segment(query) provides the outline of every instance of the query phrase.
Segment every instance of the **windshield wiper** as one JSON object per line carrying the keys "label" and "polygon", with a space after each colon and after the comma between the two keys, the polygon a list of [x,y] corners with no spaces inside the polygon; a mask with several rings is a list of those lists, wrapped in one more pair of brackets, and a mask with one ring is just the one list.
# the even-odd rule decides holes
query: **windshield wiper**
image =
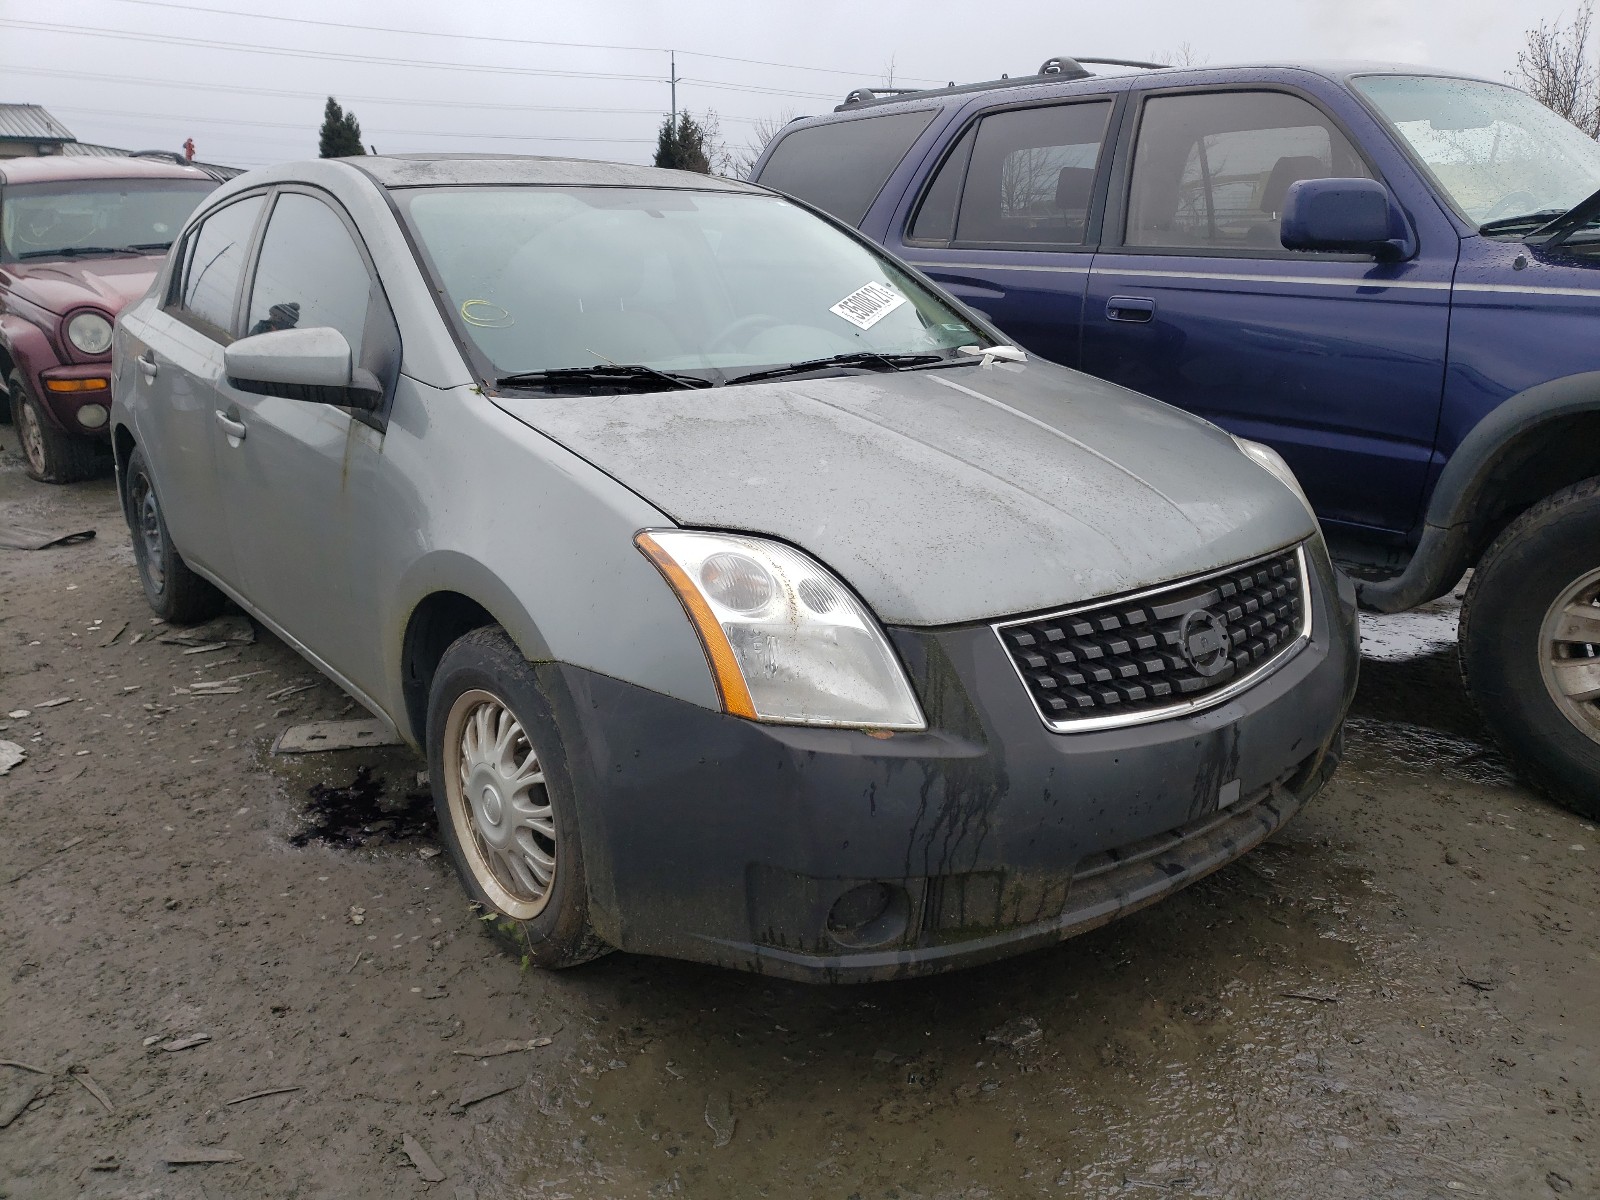
{"label": "windshield wiper", "polygon": [[888,371],[898,371],[948,362],[967,361],[950,359],[943,355],[924,353],[882,353],[860,351],[803,361],[735,376],[726,381],[731,385],[792,376],[825,369],[855,367]]}
{"label": "windshield wiper", "polygon": [[1514,230],[1522,226],[1530,226],[1536,229],[1565,214],[1570,210],[1563,208],[1551,208],[1511,217],[1498,219],[1482,224],[1479,228],[1479,233],[1490,235]]}
{"label": "windshield wiper", "polygon": [[495,379],[498,387],[525,387],[543,385],[577,384],[614,385],[631,390],[651,390],[646,386],[662,382],[678,387],[693,389],[715,386],[712,381],[698,376],[661,370],[641,364],[597,364],[587,367],[562,368],[514,373]]}
{"label": "windshield wiper", "polygon": [[95,255],[123,253],[142,253],[142,251],[126,248],[100,247],[82,247],[74,246],[48,250],[40,250],[19,252],[14,256],[19,259],[42,257],[59,257],[68,258]]}
{"label": "windshield wiper", "polygon": [[1600,214],[1600,189],[1573,206],[1555,215],[1554,219],[1539,225],[1524,238],[1525,243],[1553,249],[1565,242],[1571,235],[1591,224]]}

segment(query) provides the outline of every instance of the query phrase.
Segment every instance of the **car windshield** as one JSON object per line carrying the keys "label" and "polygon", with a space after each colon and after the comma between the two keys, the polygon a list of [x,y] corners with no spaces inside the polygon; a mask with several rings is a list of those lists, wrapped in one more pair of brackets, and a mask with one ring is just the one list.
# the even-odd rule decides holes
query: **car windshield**
{"label": "car windshield", "polygon": [[[397,192],[455,322],[496,379],[605,365],[638,368],[626,379],[632,390],[723,383],[767,369],[844,355],[861,356],[867,369],[933,365],[955,357],[956,348],[990,341],[963,316],[881,255],[790,201],[767,195],[633,188],[516,186],[416,189]],[[605,375],[619,391],[623,373],[614,370]],[[897,362],[877,356],[918,356]],[[529,386],[556,382],[524,379]]]}
{"label": "car windshield", "polygon": [[133,249],[157,254],[169,246],[192,211],[218,184],[213,180],[121,179],[9,184],[0,192],[0,254],[11,261],[39,258],[87,256]]}
{"label": "car windshield", "polygon": [[1600,189],[1600,144],[1520,90],[1493,83],[1430,76],[1365,76],[1353,82],[1386,117],[1463,214],[1478,226],[1499,226],[1506,232],[1528,232],[1514,228],[1522,217],[1529,229],[1566,212]]}

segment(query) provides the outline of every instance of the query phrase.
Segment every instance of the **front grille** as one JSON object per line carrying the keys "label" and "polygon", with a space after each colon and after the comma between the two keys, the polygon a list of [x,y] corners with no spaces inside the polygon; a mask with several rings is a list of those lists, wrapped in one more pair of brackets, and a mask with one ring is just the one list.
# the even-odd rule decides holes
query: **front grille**
{"label": "front grille", "polygon": [[1079,730],[1154,720],[1218,703],[1244,688],[1308,633],[1309,597],[1303,548],[1295,548],[1201,578],[1074,610],[997,625],[995,630],[1046,723],[1056,730]]}

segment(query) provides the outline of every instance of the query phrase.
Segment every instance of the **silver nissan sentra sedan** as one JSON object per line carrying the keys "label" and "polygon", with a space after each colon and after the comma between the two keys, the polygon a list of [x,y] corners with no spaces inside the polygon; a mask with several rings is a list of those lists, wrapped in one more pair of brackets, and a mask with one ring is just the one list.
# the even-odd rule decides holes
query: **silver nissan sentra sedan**
{"label": "silver nissan sentra sedan", "polygon": [[218,190],[196,211],[147,296],[124,311],[115,332],[113,425],[119,484],[144,588],[156,613],[178,623],[205,618],[231,598],[427,755],[442,832],[468,894],[534,964],[560,968],[616,947],[823,982],[913,976],[1043,947],[1157,900],[1244,853],[1287,821],[1335,770],[1357,666],[1354,605],[1289,470],[1273,452],[1157,402],[1016,351],[988,324],[914,271],[821,214],[761,188],[704,176],[593,162],[454,156],[317,161],[250,172]]}

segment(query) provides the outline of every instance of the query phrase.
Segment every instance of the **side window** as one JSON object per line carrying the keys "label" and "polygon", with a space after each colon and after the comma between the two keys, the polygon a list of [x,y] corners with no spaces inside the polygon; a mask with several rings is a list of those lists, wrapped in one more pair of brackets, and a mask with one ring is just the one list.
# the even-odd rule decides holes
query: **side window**
{"label": "side window", "polygon": [[962,244],[1007,245],[1025,244],[1078,245],[1085,241],[1089,207],[1111,105],[1108,100],[1003,111],[983,118],[977,129],[956,218],[954,239]]}
{"label": "side window", "polygon": [[343,334],[351,346],[354,361],[360,363],[373,284],[365,262],[344,222],[326,203],[305,194],[289,192],[279,195],[267,226],[252,285],[246,325],[247,335],[291,328],[333,327]]}
{"label": "side window", "polygon": [[797,130],[782,137],[756,182],[811,203],[852,226],[858,225],[900,161],[936,115],[932,109],[839,121]]}
{"label": "side window", "polygon": [[1295,96],[1273,92],[1228,92],[1155,97],[1145,103],[1134,157],[1125,242],[1132,246],[1283,251],[1279,237],[1279,218],[1289,186],[1304,179],[1370,177],[1369,171],[1344,135],[1316,107]]}
{"label": "side window", "polygon": [[955,148],[945,159],[924,196],[907,234],[913,240],[946,242],[953,237],[957,210],[975,136],[975,129],[969,128]]}
{"label": "side window", "polygon": [[232,341],[234,309],[250,243],[263,203],[263,197],[253,196],[225,206],[207,217],[187,238],[172,308],[219,340]]}

